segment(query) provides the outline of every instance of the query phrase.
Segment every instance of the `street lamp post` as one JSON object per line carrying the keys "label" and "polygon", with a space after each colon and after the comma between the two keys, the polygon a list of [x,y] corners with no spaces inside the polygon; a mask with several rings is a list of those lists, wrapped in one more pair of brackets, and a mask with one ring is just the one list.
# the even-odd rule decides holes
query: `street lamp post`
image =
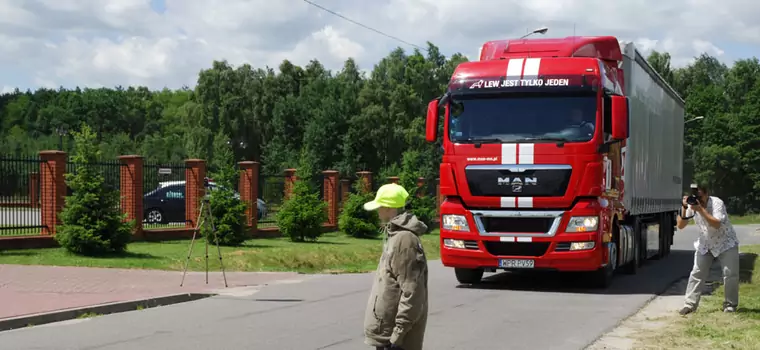
{"label": "street lamp post", "polygon": [[536,34],[545,34],[548,30],[548,28],[546,27],[541,27],[536,29],[531,32],[524,35],[519,38],[522,39],[523,39],[531,35]]}
{"label": "street lamp post", "polygon": [[65,125],[61,125],[56,128],[56,131],[59,136],[59,150],[62,151],[63,151],[63,137],[68,134],[68,131]]}
{"label": "street lamp post", "polygon": [[686,124],[697,120],[701,120],[705,118],[704,116],[699,116],[695,117],[691,119],[685,121],[684,124]]}

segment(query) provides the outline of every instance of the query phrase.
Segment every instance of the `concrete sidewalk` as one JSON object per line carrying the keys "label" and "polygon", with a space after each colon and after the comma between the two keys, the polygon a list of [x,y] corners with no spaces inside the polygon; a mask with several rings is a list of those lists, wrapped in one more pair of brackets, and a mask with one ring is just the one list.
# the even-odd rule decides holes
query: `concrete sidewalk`
{"label": "concrete sidewalk", "polygon": [[[182,271],[168,271],[71,267],[8,265],[0,265],[0,299],[2,303],[0,310],[0,320],[22,316],[101,304],[154,298],[183,293],[193,293],[200,294],[225,292],[224,282],[220,270],[210,270],[208,284],[205,283],[205,272],[188,272],[181,288]],[[238,272],[227,272],[228,292],[233,292],[240,287],[260,286],[277,281],[297,278],[298,273]]]}

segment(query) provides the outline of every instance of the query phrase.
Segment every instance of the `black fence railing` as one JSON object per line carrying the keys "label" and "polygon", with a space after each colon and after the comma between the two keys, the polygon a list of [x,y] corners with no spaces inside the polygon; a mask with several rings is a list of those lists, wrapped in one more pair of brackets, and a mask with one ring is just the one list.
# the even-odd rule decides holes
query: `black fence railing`
{"label": "black fence railing", "polygon": [[[172,164],[145,163],[143,167],[143,188],[144,192],[143,199],[143,229],[182,227],[190,220],[185,215],[186,203],[186,175],[187,165],[181,163]],[[192,218],[193,222],[197,218]]]}
{"label": "black fence railing", "polygon": [[[93,163],[84,163],[80,164],[67,161],[66,166],[66,174],[77,174],[85,167],[103,177],[105,190],[117,192],[117,196],[121,197],[120,191],[123,186],[121,182],[121,168],[128,165],[123,164],[117,160],[109,161]],[[73,196],[75,191],[68,185],[68,180],[66,180],[66,197]],[[121,207],[121,201],[120,200],[116,207],[124,212]]]}
{"label": "black fence railing", "polygon": [[261,175],[259,178],[259,187],[260,191],[258,205],[258,228],[276,227],[276,215],[280,207],[284,201],[285,176],[281,175]]}
{"label": "black fence railing", "polygon": [[42,189],[40,179],[40,171],[42,162],[38,156],[18,157],[9,157],[0,155],[0,236],[21,236],[38,235],[42,232],[41,207],[40,198]]}

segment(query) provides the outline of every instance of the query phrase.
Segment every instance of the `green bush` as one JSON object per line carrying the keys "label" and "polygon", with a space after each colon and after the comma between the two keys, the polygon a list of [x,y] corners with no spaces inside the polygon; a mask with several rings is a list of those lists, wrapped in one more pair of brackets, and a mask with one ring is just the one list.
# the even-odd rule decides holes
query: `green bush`
{"label": "green bush", "polygon": [[[246,211],[247,207],[246,203],[242,201],[229,184],[224,181],[220,182],[216,181],[218,177],[213,177],[218,186],[211,193],[209,197],[209,201],[216,231],[216,236],[219,245],[232,246],[238,246],[244,242],[248,237],[248,230],[246,226]],[[217,243],[213,234],[211,234],[210,225],[205,224],[201,231],[210,243]]]}
{"label": "green bush", "polygon": [[410,212],[412,212],[417,218],[428,226],[428,233],[433,229],[432,223],[437,216],[436,196],[424,195],[417,197],[414,193],[410,193],[410,199],[407,206]]}
{"label": "green bush", "polygon": [[[216,231],[216,237],[219,245],[232,246],[240,246],[248,237],[248,230],[246,226],[246,214],[247,204],[241,200],[235,192],[237,176],[237,170],[234,165],[234,154],[227,137],[221,132],[214,137],[214,160],[212,164],[213,168],[211,175],[216,186],[209,196],[209,201]],[[208,223],[204,223],[200,233],[211,243],[217,243]]]}
{"label": "green bush", "polygon": [[120,206],[120,195],[119,190],[112,188],[105,183],[105,179],[102,173],[94,163],[100,162],[101,155],[97,145],[95,133],[84,123],[80,132],[74,132],[75,150],[71,160],[77,164],[75,172],[65,174],[66,183],[74,193],[66,198],[65,205],[60,215],[62,225],[58,227],[55,237],[56,241],[67,250],[73,253],[83,255],[99,255],[111,253],[120,253],[126,250],[128,244],[131,239],[134,226],[134,222],[126,222],[126,215],[121,213]]}
{"label": "green bush", "polygon": [[374,199],[374,193],[361,193],[358,188],[360,183],[358,180],[355,185],[356,193],[351,193],[344,204],[339,217],[339,229],[346,234],[356,238],[365,238],[374,237],[379,234],[380,223],[378,215],[376,211],[367,211],[363,209],[363,204]]}
{"label": "green bush", "polygon": [[309,186],[308,180],[303,180],[299,179],[295,182],[291,197],[284,202],[277,213],[276,221],[281,233],[295,242],[310,241],[316,241],[322,234],[322,225],[327,219],[326,205],[324,201],[320,199],[318,193]]}

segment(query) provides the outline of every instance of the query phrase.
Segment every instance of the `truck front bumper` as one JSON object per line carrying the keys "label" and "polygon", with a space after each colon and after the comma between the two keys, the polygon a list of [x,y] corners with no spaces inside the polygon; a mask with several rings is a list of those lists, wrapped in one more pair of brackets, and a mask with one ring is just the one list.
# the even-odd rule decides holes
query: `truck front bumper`
{"label": "truck front bumper", "polygon": [[458,268],[467,268],[502,269],[499,261],[507,259],[529,260],[533,261],[532,269],[564,271],[595,271],[604,265],[606,261],[606,247],[602,245],[598,241],[596,233],[584,233],[562,234],[552,237],[532,237],[528,242],[526,238],[520,241],[515,237],[504,237],[483,236],[470,232],[454,232],[442,230],[440,235],[441,239],[441,259],[444,266]]}

